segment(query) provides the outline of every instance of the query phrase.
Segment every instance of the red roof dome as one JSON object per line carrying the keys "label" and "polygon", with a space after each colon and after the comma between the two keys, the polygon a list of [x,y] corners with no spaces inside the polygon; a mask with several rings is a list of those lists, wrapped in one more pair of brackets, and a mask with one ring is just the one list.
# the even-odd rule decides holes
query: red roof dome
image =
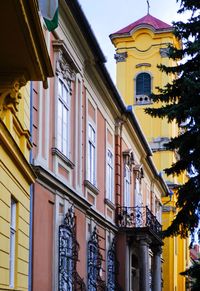
{"label": "red roof dome", "polygon": [[143,17],[129,25],[122,29],[112,34],[111,36],[115,34],[125,34],[129,33],[135,28],[138,26],[142,26],[147,25],[151,26],[156,30],[160,31],[161,30],[171,30],[172,28],[172,26],[154,17],[149,14],[147,14],[147,15]]}

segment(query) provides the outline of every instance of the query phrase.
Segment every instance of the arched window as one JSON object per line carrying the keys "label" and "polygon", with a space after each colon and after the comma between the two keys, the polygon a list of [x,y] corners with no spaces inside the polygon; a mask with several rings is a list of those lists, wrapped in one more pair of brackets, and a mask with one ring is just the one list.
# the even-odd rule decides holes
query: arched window
{"label": "arched window", "polygon": [[149,96],[151,93],[151,77],[149,73],[141,73],[137,75],[136,80],[136,104],[147,104],[151,102]]}

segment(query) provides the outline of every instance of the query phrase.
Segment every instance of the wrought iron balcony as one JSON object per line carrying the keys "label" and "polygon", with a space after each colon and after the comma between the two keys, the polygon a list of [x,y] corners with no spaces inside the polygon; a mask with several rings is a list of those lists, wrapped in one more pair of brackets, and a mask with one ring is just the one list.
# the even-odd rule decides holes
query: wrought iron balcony
{"label": "wrought iron balcony", "polygon": [[136,229],[147,228],[151,231],[153,231],[156,235],[161,236],[162,227],[160,223],[159,223],[157,219],[149,209],[147,206],[138,206],[134,207],[118,207],[117,210],[117,223],[120,228],[132,229]]}

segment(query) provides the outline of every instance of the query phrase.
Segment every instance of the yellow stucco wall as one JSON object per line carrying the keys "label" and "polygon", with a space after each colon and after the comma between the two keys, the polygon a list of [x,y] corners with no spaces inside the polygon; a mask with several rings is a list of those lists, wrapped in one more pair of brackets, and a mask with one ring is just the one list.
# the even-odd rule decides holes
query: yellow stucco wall
{"label": "yellow stucco wall", "polygon": [[[111,39],[116,48],[116,53],[127,53],[127,57],[125,61],[117,62],[117,86],[126,104],[131,105],[135,114],[148,141],[152,143],[154,139],[161,137],[169,138],[177,135],[179,129],[174,122],[169,124],[166,119],[151,118],[144,113],[144,108],[150,105],[136,105],[135,98],[135,80],[138,73],[145,72],[149,73],[152,78],[152,90],[155,94],[157,91],[156,86],[163,87],[168,81],[172,80],[172,76],[168,76],[160,72],[157,66],[158,64],[173,65],[172,61],[165,57],[161,57],[160,49],[167,47],[168,43],[172,43],[178,46],[180,45],[176,40],[171,32],[154,33],[150,28],[140,28],[135,30],[133,34],[127,37],[118,37]],[[183,240],[179,238],[166,238],[164,242],[163,253],[163,257],[164,261],[163,266],[164,291],[178,290],[185,291],[185,278],[178,274],[185,269],[188,263],[188,255],[187,240]],[[168,167],[175,161],[175,156],[173,152],[169,151],[158,151],[154,153],[153,158],[158,170],[162,173],[165,180],[170,183],[180,183],[185,181],[185,175],[178,177],[167,177],[162,170]],[[175,205],[175,194],[168,204],[169,197],[163,198],[163,203],[166,203],[168,211],[163,212],[163,229],[167,228],[170,224],[176,212]],[[160,104],[156,104],[155,106],[160,106]]]}
{"label": "yellow stucco wall", "polygon": [[[4,115],[0,120],[0,290],[28,290],[28,272],[29,250],[29,231],[30,209],[30,185],[34,180],[34,176],[28,163],[30,146],[28,132],[30,120],[29,106],[30,102],[30,86],[28,83],[27,86],[21,90],[22,96],[18,107],[19,111],[15,113],[11,105],[11,108],[5,110]],[[15,263],[14,288],[10,288],[9,283],[10,265],[10,240],[11,206],[11,197],[16,200],[16,231],[15,254]]]}

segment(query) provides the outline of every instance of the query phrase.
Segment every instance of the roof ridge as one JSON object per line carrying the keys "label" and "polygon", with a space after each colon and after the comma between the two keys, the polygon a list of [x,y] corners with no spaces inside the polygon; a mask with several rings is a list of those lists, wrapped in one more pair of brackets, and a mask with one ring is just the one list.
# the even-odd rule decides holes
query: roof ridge
{"label": "roof ridge", "polygon": [[160,31],[158,30],[168,29],[172,28],[172,26],[159,19],[155,17],[150,14],[146,14],[146,15],[132,23],[125,27],[110,35],[117,34],[122,34],[131,32],[133,29],[141,25],[148,25],[152,26],[155,30]]}

